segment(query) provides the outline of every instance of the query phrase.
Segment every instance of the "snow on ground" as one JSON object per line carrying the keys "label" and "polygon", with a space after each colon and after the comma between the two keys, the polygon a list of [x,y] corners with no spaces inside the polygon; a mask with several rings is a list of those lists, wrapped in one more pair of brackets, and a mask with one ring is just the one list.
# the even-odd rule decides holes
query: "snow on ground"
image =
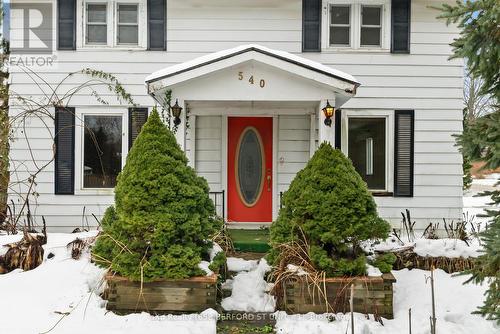
{"label": "snow on ground", "polygon": [[[65,245],[77,237],[83,238],[95,235],[91,232],[76,234],[48,234],[44,263],[36,269],[26,272],[19,270],[0,276],[0,333],[28,334],[45,332],[56,326],[50,333],[68,333],[87,334],[92,332],[110,334],[118,333],[139,334],[146,333],[215,334],[217,313],[210,309],[202,313],[182,316],[152,316],[146,313],[119,316],[105,310],[105,302],[98,295],[99,287],[104,271],[90,263],[88,254],[84,254],[80,260],[73,260]],[[384,319],[384,327],[370,317],[369,321],[363,314],[355,314],[356,334],[394,334],[407,333],[408,309],[412,308],[412,329],[414,334],[429,334],[430,296],[430,284],[425,282],[430,272],[419,270],[392,271],[396,279],[394,300],[395,320]],[[464,276],[455,277],[440,270],[435,270],[438,333],[455,334],[470,333],[481,334],[500,333],[500,328],[493,323],[471,313],[483,300],[486,287],[471,284],[463,285]],[[263,279],[270,268],[266,261],[261,259],[256,265],[250,265],[244,260],[230,260],[249,271],[241,270],[232,281],[233,295],[223,300],[222,305],[227,310],[273,312],[275,308],[275,299],[267,294],[270,287]],[[277,332],[283,334],[326,334],[345,333],[350,321],[350,315],[335,315],[335,321],[329,321],[326,315],[298,315],[290,316],[278,311]],[[0,236],[0,245],[20,240],[20,236]],[[55,255],[52,259],[46,259],[49,252]]]}
{"label": "snow on ground", "polygon": [[287,265],[287,270],[294,273],[298,276],[302,276],[307,275],[307,272],[301,267],[296,265],[290,264]]}
{"label": "snow on ground", "polygon": [[422,238],[415,241],[415,253],[421,256],[429,256],[434,257],[445,256],[451,258],[455,258],[462,257],[466,258],[479,256],[483,247],[479,243],[477,239],[468,240],[468,244],[462,240],[445,238],[441,239],[426,239]]}
{"label": "snow on ground", "polygon": [[413,247],[415,253],[421,256],[427,256],[436,257],[445,256],[451,258],[456,258],[461,257],[466,258],[479,256],[483,247],[480,244],[478,239],[474,238],[468,241],[467,243],[461,240],[448,238],[436,239],[416,238],[415,242],[406,242],[402,237],[404,244],[393,238],[389,238],[384,241],[365,248],[366,250],[374,252],[374,250],[387,252],[409,247]]}
{"label": "snow on ground", "polygon": [[[77,237],[83,238],[95,235],[95,232],[74,234],[48,233],[48,243],[45,247],[44,263],[34,270],[25,272],[18,270],[0,276],[0,333],[13,334],[23,334],[44,333],[57,324],[50,334],[67,333],[80,334],[97,333],[112,334],[116,333],[141,334],[171,333],[180,334],[215,334],[217,313],[210,309],[202,313],[183,316],[152,316],[146,313],[119,316],[105,310],[103,301],[98,295],[100,283],[104,274],[103,270],[90,263],[88,254],[84,254],[80,260],[73,260],[66,245]],[[10,236],[0,235],[0,245],[17,241],[23,236]],[[47,259],[48,253],[54,253],[54,258]],[[66,317],[62,314],[70,312]]]}
{"label": "snow on ground", "polygon": [[[401,334],[408,333],[408,309],[412,309],[412,334],[430,334],[429,323],[429,317],[431,313],[431,304],[430,283],[425,280],[430,276],[430,272],[416,269],[410,271],[406,269],[392,272],[397,280],[394,286],[394,312],[395,318],[391,320],[383,319],[383,325],[373,320],[373,316],[368,320],[363,314],[355,313],[355,334]],[[486,320],[480,316],[471,314],[483,301],[486,285],[480,286],[472,284],[462,285],[468,276],[455,277],[437,269],[434,273],[435,280],[437,332],[445,334],[495,334],[500,332],[500,327],[496,326],[494,322]],[[287,315],[283,312],[276,312],[277,321],[276,328],[278,334],[323,334],[350,333],[350,314],[326,315],[316,315],[311,313],[304,315]]]}
{"label": "snow on ground", "polygon": [[199,268],[203,270],[206,274],[206,276],[210,276],[213,275],[213,272],[209,267],[211,263],[208,261],[201,261],[198,265]]}
{"label": "snow on ground", "polygon": [[463,210],[464,214],[470,219],[474,217],[473,222],[484,224],[490,219],[486,217],[477,217],[485,213],[484,209],[489,208],[490,206],[491,198],[488,196],[484,196],[474,197],[479,193],[485,191],[489,191],[500,188],[496,185],[500,178],[500,174],[495,173],[487,175],[482,179],[473,179],[472,183],[471,188],[464,193],[463,202],[464,206]]}
{"label": "snow on ground", "polygon": [[227,259],[227,265],[228,271],[238,272],[243,271],[247,271],[254,270],[257,266],[259,261],[255,260],[246,260],[241,258],[229,257]]}
{"label": "snow on ground", "polygon": [[382,276],[382,273],[379,268],[373,266],[369,264],[366,264],[367,274],[367,276],[372,277],[378,277]]}
{"label": "snow on ground", "polygon": [[500,173],[493,173],[491,174],[485,175],[483,179],[475,178],[473,180],[473,185],[475,184],[477,185],[494,187],[500,178]]}
{"label": "snow on ground", "polygon": [[232,282],[232,295],[222,300],[221,305],[227,311],[265,312],[273,312],[275,309],[275,298],[267,293],[272,286],[266,282],[264,278],[266,273],[270,271],[271,269],[265,259],[261,259],[256,267],[248,271],[242,271],[235,276]]}

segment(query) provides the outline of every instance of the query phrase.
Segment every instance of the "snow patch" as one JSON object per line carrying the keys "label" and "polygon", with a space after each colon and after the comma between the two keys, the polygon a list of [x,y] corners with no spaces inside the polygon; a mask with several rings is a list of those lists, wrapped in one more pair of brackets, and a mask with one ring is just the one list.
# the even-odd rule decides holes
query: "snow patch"
{"label": "snow patch", "polygon": [[198,265],[199,268],[203,270],[206,274],[206,276],[210,276],[213,275],[213,271],[209,269],[210,263],[211,262],[205,261],[201,261]]}
{"label": "snow patch", "polygon": [[388,252],[401,250],[407,248],[413,248],[413,251],[417,254],[424,257],[440,257],[457,258],[461,257],[466,258],[472,257],[473,258],[478,257],[482,252],[483,247],[482,246],[477,239],[472,239],[467,242],[457,239],[444,238],[440,239],[433,239],[419,238],[414,241],[416,242],[406,242],[402,244],[398,241],[392,238],[389,238],[377,244],[368,246],[364,245],[365,251],[372,252],[378,251],[381,252]]}
{"label": "snow patch", "polygon": [[210,261],[213,261],[217,254],[218,254],[224,251],[223,250],[222,247],[218,244],[214,242],[213,243],[212,249],[211,247],[209,254],[210,258]]}
{"label": "snow patch", "polygon": [[486,175],[484,179],[473,179],[472,184],[470,189],[464,192],[463,201],[463,210],[470,220],[472,217],[475,224],[480,223],[483,230],[484,230],[485,226],[491,219],[491,217],[480,217],[486,214],[485,209],[492,208],[492,200],[490,196],[474,196],[480,193],[489,190],[500,189],[497,183],[500,182],[500,173],[494,173],[492,174]]}
{"label": "snow patch", "polygon": [[227,259],[227,263],[228,271],[238,272],[245,271],[249,271],[254,270],[257,266],[259,261],[255,260],[246,260],[241,258],[229,257]]}
{"label": "snow patch", "polygon": [[481,253],[481,247],[478,242],[470,242],[468,246],[463,240],[445,238],[443,239],[422,239],[424,238],[415,240],[415,253],[421,256],[425,256],[436,257],[445,256],[449,258],[456,258],[461,257],[465,258],[474,257],[478,257]]}
{"label": "snow patch", "polygon": [[382,276],[382,272],[379,270],[380,269],[369,264],[366,264],[367,276],[374,277],[378,277]]}
{"label": "snow patch", "polygon": [[209,268],[210,265],[213,261],[217,254],[224,251],[223,250],[217,243],[213,242],[212,248],[209,251],[209,255],[210,261],[206,261],[202,260],[198,265],[199,268],[203,270],[206,274],[206,276],[211,276],[215,273]]}
{"label": "snow patch", "polygon": [[499,182],[500,177],[500,173],[494,173],[486,175],[481,179],[475,178],[473,179],[473,183],[481,185],[494,186]]}
{"label": "snow patch", "polygon": [[294,273],[298,276],[302,276],[307,275],[307,272],[303,270],[304,269],[296,265],[290,264],[287,265],[287,270]]}
{"label": "snow patch", "polygon": [[243,271],[236,275],[232,282],[232,295],[222,300],[221,304],[225,311],[265,312],[271,312],[275,310],[275,298],[267,293],[272,286],[265,281],[265,274],[271,270],[271,268],[268,264],[265,259],[261,259],[256,267],[248,271]]}

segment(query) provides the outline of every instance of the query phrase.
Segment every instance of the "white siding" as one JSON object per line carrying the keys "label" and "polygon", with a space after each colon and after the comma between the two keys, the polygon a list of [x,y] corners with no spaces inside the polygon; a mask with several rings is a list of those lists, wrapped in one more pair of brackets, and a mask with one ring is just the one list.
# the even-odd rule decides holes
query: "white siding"
{"label": "white siding", "polygon": [[194,123],[194,134],[195,140],[194,155],[192,146],[193,140],[193,131],[188,130],[186,136],[186,155],[194,159],[194,166],[199,176],[204,177],[207,181],[209,186],[210,192],[216,192],[209,195],[216,206],[216,211],[219,216],[224,216],[223,198],[220,192],[225,189],[223,185],[222,158],[223,133],[222,126],[222,116],[196,116]]}
{"label": "white siding", "polygon": [[310,115],[280,115],[278,118],[278,147],[277,176],[278,194],[287,190],[296,173],[305,167],[310,157]]}
{"label": "white siding", "polygon": [[211,191],[218,192],[223,190],[222,171],[222,116],[197,116],[196,121],[195,168],[199,176],[204,177],[208,182]]}
{"label": "white siding", "polygon": [[[400,220],[400,212],[408,207],[422,228],[430,219],[436,221],[444,218],[461,219],[461,159],[450,135],[461,131],[462,87],[463,66],[461,60],[448,60],[451,50],[448,44],[457,36],[458,28],[436,21],[436,11],[428,7],[440,4],[442,0],[413,0],[412,5],[411,32],[411,55],[393,54],[381,52],[338,52],[306,53],[301,55],[355,75],[362,84],[356,97],[343,108],[370,109],[415,109],[416,120],[415,125],[415,198],[376,198],[381,214],[395,222]],[[39,70],[38,74],[49,84],[56,85],[69,72],[88,67],[113,72],[140,105],[150,106],[155,104],[146,92],[143,79],[149,74],[164,67],[192,59],[198,56],[247,43],[258,43],[268,47],[301,54],[301,0],[248,1],[244,0],[168,0],[167,52],[103,50],[58,51],[56,68]],[[84,206],[88,224],[93,224],[92,212],[99,216],[113,200],[112,195],[90,196],[54,196],[53,191],[54,164],[50,163],[36,178],[36,191],[40,195],[32,198],[31,210],[39,224],[43,214],[51,230],[81,225]],[[17,123],[11,154],[11,198],[17,204],[18,195],[27,190],[18,184],[36,170],[35,163],[39,166],[50,161],[52,157],[53,120],[46,116],[42,120],[32,117],[30,123],[23,124]],[[214,134],[203,132],[196,137],[200,161],[196,164],[214,189],[221,186],[220,163],[210,160],[217,157],[220,138],[207,138]],[[279,188],[284,189],[293,176],[292,171],[300,169],[310,145],[305,142],[306,129],[296,134],[305,141],[292,144],[284,139],[279,142],[280,151],[289,156],[292,149],[297,151],[301,161],[285,163],[279,177]],[[14,70],[11,77],[11,91],[30,95],[37,100],[44,96],[26,73]],[[106,112],[108,107],[99,105],[87,90],[74,97],[71,104],[77,108],[95,106]],[[81,76],[73,76],[58,90],[62,92],[85,80]],[[102,89],[102,96],[109,99],[110,93]],[[197,125],[206,121],[197,117]],[[111,98],[110,106],[119,104]]]}

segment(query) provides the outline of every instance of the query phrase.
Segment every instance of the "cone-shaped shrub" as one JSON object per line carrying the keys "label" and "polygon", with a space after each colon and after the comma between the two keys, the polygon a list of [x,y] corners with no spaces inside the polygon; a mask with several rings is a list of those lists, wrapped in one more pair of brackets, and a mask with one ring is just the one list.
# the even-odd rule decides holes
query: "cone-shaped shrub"
{"label": "cone-shaped shrub", "polygon": [[289,242],[293,240],[305,239],[309,246],[309,256],[315,268],[321,271],[325,271],[328,276],[363,275],[366,271],[365,267],[366,261],[364,255],[359,246],[361,241],[376,238],[387,238],[390,228],[389,224],[378,216],[375,202],[364,181],[354,168],[350,160],[344,156],[340,150],[333,149],[329,144],[323,142],[305,168],[298,173],[283,196],[283,206],[276,221],[272,225],[270,229],[271,242],[273,246],[270,256],[271,261],[276,261],[278,257],[278,246],[283,243]]}
{"label": "cone-shaped shrub", "polygon": [[210,245],[207,241],[214,232],[220,228],[220,222],[214,218],[214,206],[208,195],[208,185],[205,179],[198,177],[193,169],[187,165],[187,158],[178,145],[174,136],[161,121],[157,112],[153,111],[140,133],[128,155],[126,164],[119,176],[115,191],[115,208],[108,208],[102,222],[103,233],[99,237],[93,250],[93,258],[97,263],[107,267],[111,266],[111,271],[134,280],[149,280],[165,278],[183,278],[205,274],[197,267]]}

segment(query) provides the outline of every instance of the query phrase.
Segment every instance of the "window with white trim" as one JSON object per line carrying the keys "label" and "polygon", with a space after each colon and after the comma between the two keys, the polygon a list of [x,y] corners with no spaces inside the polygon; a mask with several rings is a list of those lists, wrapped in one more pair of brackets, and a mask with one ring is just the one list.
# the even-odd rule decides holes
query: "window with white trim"
{"label": "window with white trim", "polygon": [[77,39],[77,45],[80,47],[87,47],[91,48],[100,47],[131,48],[145,48],[147,39],[146,32],[145,4],[144,1],[132,0],[118,0],[114,1],[94,0],[78,0],[82,3],[78,10],[83,10],[81,17],[84,17],[83,25],[77,27],[81,33]]}
{"label": "window with white trim", "polygon": [[393,174],[394,134],[392,130],[394,126],[394,112],[391,110],[358,110],[344,109],[342,113],[342,150],[351,160],[356,170],[367,184],[369,189],[374,192],[393,192]]}
{"label": "window with white trim", "polygon": [[75,194],[93,194],[112,195],[116,182],[117,176],[125,164],[128,151],[128,112],[127,108],[114,107],[98,108],[92,107],[86,108],[82,107],[75,110]]}
{"label": "window with white trim", "polygon": [[360,38],[360,46],[370,46],[381,47],[382,19],[382,6],[369,6],[361,5],[361,15]]}
{"label": "window with white trim", "polygon": [[128,44],[137,45],[138,43],[139,26],[138,23],[138,4],[118,4],[117,13],[118,20],[117,37],[117,44]]}
{"label": "window with white trim", "polygon": [[329,37],[329,41],[330,45],[341,46],[350,46],[351,42],[351,5],[330,5],[330,16]]}
{"label": "window with white trim", "polygon": [[323,49],[347,48],[359,50],[365,49],[368,50],[389,50],[390,46],[390,2],[387,0],[354,0],[352,1],[344,0],[325,1],[324,20]]}
{"label": "window with white trim", "polygon": [[117,177],[122,167],[122,160],[123,146],[122,142],[123,132],[122,115],[83,115],[84,130],[83,139],[83,188],[115,188]]}
{"label": "window with white trim", "polygon": [[86,44],[103,45],[107,45],[107,4],[103,3],[86,3]]}
{"label": "window with white trim", "polygon": [[361,118],[351,117],[348,123],[348,148],[349,156],[355,168],[367,184],[369,189],[381,190],[385,190],[386,186],[386,119],[382,117],[372,118]]}

